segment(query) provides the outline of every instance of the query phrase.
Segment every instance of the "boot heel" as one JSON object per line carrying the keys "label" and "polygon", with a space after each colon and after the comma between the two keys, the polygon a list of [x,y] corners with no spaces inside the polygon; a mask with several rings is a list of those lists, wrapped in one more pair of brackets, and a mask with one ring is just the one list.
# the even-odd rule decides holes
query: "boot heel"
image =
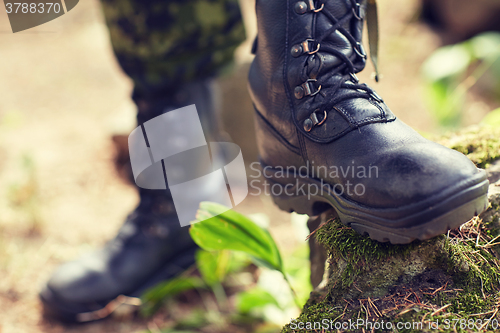
{"label": "boot heel", "polygon": [[321,200],[317,200],[313,201],[309,200],[305,196],[297,197],[288,197],[286,198],[278,196],[272,196],[273,200],[276,205],[282,210],[289,212],[295,212],[298,214],[305,214],[309,216],[317,216],[332,208],[330,204],[326,203]]}

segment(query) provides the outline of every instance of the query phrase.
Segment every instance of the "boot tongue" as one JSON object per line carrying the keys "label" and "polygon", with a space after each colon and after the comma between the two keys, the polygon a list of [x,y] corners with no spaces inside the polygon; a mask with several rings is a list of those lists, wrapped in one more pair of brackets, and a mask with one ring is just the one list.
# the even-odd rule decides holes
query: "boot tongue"
{"label": "boot tongue", "polygon": [[[336,0],[326,0],[320,2],[324,3],[324,8],[328,10],[335,18],[339,19],[345,16],[346,13],[350,10],[352,10],[351,3],[351,1],[347,0],[340,1]],[[349,25],[348,27],[349,22],[343,27],[349,30]],[[324,28],[320,26],[319,26],[319,28]]]}
{"label": "boot tongue", "polygon": [[[337,30],[336,30],[327,36],[320,42],[322,45],[331,47],[344,54],[349,58],[351,58],[353,51],[350,41],[342,34]],[[326,1],[324,9],[329,11],[335,18],[339,19],[345,16],[348,11],[352,9],[346,5],[348,5],[347,1]],[[318,15],[316,22],[316,31],[319,32],[316,38],[320,38],[322,34],[333,26],[334,22],[330,21],[325,15]],[[333,55],[325,54],[325,59],[324,70],[328,70],[341,64],[342,60]],[[341,27],[345,29],[349,32],[351,32],[350,21],[352,20],[348,20]]]}
{"label": "boot tongue", "polygon": [[[337,30],[322,39],[320,43],[321,45],[330,47],[342,53],[353,62],[356,63],[356,72],[361,71],[364,67],[364,61],[357,56],[349,39]],[[310,57],[307,64],[308,68],[308,74],[311,74],[310,78],[314,78],[328,72],[343,63],[343,60],[333,54],[322,51],[314,57]],[[351,11],[355,10],[351,6],[351,2],[347,1],[325,1],[323,10],[329,11],[338,21]],[[362,20],[357,20],[355,16],[345,22],[339,26],[352,35],[356,41],[360,41],[361,37],[363,22]],[[313,31],[317,31],[315,38],[320,39],[322,33],[332,28],[334,24],[326,15],[318,15],[315,24]],[[359,13],[360,17],[364,17],[366,4],[365,1],[361,1],[360,6]]]}

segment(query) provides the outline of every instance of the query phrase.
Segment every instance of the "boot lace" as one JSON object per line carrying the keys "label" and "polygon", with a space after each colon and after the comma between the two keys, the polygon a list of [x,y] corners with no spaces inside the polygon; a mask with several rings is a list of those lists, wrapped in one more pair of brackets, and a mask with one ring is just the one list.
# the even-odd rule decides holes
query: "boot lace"
{"label": "boot lace", "polygon": [[[374,99],[378,102],[383,102],[382,98],[371,88],[365,84],[360,84],[356,74],[364,68],[367,59],[367,55],[361,42],[357,41],[348,30],[344,28],[345,24],[353,19],[361,20],[361,4],[356,0],[349,0],[352,8],[342,17],[338,20],[325,6],[326,0],[307,0],[307,10],[312,12],[316,16],[313,21],[313,31],[315,31],[316,20],[318,15],[323,15],[332,23],[332,27],[314,38],[305,40],[300,46],[303,53],[309,57],[303,70],[301,76],[304,83],[295,88],[295,97],[299,99],[308,96],[313,98],[313,103],[317,102],[318,95],[322,95],[322,89],[328,89],[333,97],[320,104],[304,123],[304,128],[308,133],[315,126],[320,126],[325,122],[328,114],[326,110],[330,110],[337,104],[345,100],[356,98]],[[378,24],[376,0],[368,0],[367,13],[367,20],[371,59],[375,69],[375,79],[378,83]],[[337,31],[349,41],[356,56],[353,60],[339,50],[322,42],[326,38]],[[343,78],[328,84],[317,78],[324,64],[324,56],[320,53],[330,53],[340,60],[341,64],[329,70],[328,75],[330,77],[340,74]],[[336,94],[341,89],[348,89],[351,93]]]}

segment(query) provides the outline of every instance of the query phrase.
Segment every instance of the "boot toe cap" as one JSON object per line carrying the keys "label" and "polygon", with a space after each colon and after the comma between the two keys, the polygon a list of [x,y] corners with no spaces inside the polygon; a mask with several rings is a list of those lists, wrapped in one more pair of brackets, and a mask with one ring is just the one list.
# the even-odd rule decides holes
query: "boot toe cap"
{"label": "boot toe cap", "polygon": [[43,305],[45,315],[49,317],[54,317],[64,321],[78,321],[77,316],[82,313],[95,311],[101,309],[110,301],[116,297],[116,286],[105,272],[105,267],[103,262],[96,253],[91,253],[77,260],[65,263],[58,268],[53,274],[39,295]]}
{"label": "boot toe cap", "polygon": [[353,200],[371,207],[384,208],[399,207],[416,203],[440,194],[452,187],[459,187],[475,177],[479,171],[473,163],[464,155],[435,143],[429,142],[414,144],[387,151],[369,165],[376,167],[376,174],[362,182],[364,189],[363,195],[359,195],[352,198]]}
{"label": "boot toe cap", "polygon": [[106,267],[103,267],[101,262],[90,255],[88,255],[77,260],[66,263],[60,266],[53,274],[47,283],[47,287],[59,298],[74,302],[87,302],[95,299],[95,295],[99,295],[103,298],[110,298],[110,287],[113,285],[108,280],[104,271]]}

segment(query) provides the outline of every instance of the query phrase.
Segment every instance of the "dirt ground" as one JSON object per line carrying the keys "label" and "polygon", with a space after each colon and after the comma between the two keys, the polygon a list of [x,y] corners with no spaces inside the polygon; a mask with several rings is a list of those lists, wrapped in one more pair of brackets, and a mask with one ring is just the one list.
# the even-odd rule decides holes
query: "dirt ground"
{"label": "dirt ground", "polygon": [[[110,137],[117,133],[128,134],[134,127],[134,106],[129,98],[132,83],[120,70],[113,56],[98,1],[85,0],[69,13],[54,21],[21,33],[12,34],[5,11],[0,10],[0,170],[0,333],[67,332],[134,332],[148,329],[148,320],[121,321],[111,320],[87,325],[67,327],[57,323],[42,320],[37,292],[57,265],[80,255],[102,244],[114,234],[138,199],[134,189],[118,177],[113,166],[114,149]],[[419,130],[432,131],[435,127],[432,117],[428,115],[421,97],[418,69],[422,62],[438,44],[437,38],[424,26],[410,22],[417,8],[417,0],[380,1],[381,31],[381,66],[384,77],[377,89],[399,117]],[[233,75],[221,79],[224,102],[224,121],[235,142],[242,145],[247,162],[255,158],[255,149],[252,142],[251,105],[245,90],[246,65],[251,58],[248,43],[238,52],[238,67]],[[271,231],[285,251],[298,243],[288,229],[290,215],[278,211],[267,198],[250,197],[238,208],[243,212],[263,212],[271,216]],[[370,76],[372,70],[370,64],[360,77],[374,86]],[[471,123],[480,119],[470,118]]]}

